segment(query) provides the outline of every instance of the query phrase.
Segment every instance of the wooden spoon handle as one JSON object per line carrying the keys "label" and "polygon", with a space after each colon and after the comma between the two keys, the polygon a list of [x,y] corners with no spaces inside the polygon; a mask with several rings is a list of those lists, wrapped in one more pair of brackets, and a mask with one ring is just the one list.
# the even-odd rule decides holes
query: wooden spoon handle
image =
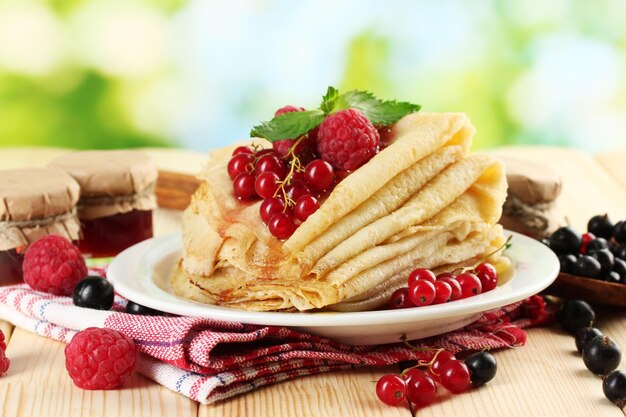
{"label": "wooden spoon handle", "polygon": [[195,176],[173,172],[165,171],[159,171],[159,173],[155,190],[158,206],[164,208],[179,210],[184,210],[189,204],[192,196],[200,184],[200,181]]}

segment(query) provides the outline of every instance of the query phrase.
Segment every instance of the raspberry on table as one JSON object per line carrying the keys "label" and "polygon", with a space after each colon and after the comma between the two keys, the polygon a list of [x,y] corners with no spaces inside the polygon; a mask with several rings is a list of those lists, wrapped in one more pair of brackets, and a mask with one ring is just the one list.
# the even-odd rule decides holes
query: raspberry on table
{"label": "raspberry on table", "polygon": [[338,169],[352,171],[360,167],[372,158],[379,150],[380,137],[378,131],[365,116],[355,109],[347,109],[328,115],[319,126],[317,142],[317,149],[322,158]]}
{"label": "raspberry on table", "polygon": [[76,334],[65,349],[66,360],[65,365],[68,372],[75,385],[80,388],[89,390],[112,389],[120,386],[129,376],[135,368],[137,355],[135,343],[127,336],[117,331],[111,329],[90,327]]}
{"label": "raspberry on table", "polygon": [[85,261],[78,248],[67,239],[56,235],[48,235],[38,240],[26,249],[23,265],[24,281],[35,290],[58,295],[71,295],[79,281],[87,275],[87,269]]}
{"label": "raspberry on table", "polygon": [[10,361],[6,356],[5,354],[6,346],[4,333],[0,330],[0,376],[4,375],[8,370],[10,366]]}

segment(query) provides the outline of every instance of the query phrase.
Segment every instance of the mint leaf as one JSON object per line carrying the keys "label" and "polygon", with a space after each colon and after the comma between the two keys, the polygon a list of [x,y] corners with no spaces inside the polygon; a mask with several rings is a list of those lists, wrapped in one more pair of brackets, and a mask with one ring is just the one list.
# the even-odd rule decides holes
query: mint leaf
{"label": "mint leaf", "polygon": [[421,106],[406,102],[390,101],[385,101],[378,99],[370,92],[353,90],[339,96],[335,101],[336,107],[334,111],[350,108],[354,108],[362,112],[370,121],[374,125],[389,125],[394,123],[407,114],[415,112],[419,110]]}
{"label": "mint leaf", "polygon": [[316,127],[324,120],[325,115],[323,111],[319,110],[310,110],[308,111],[284,113],[274,118],[270,121],[266,122],[252,128],[250,135],[252,137],[264,138],[271,142],[287,139],[295,139]]}
{"label": "mint leaf", "polygon": [[326,93],[323,97],[322,104],[321,102],[320,109],[326,114],[332,112],[335,105],[335,102],[339,96],[338,90],[331,86],[329,86]]}

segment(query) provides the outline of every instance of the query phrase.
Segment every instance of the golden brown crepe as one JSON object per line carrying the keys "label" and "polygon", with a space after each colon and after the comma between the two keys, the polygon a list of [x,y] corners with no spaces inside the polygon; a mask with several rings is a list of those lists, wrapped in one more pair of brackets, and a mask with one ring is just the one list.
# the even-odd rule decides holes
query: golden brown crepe
{"label": "golden brown crepe", "polygon": [[408,272],[420,266],[440,271],[472,264],[504,243],[501,227],[497,224],[506,195],[506,181],[502,164],[490,156],[468,154],[474,130],[465,114],[445,113],[420,113],[406,116],[393,127],[391,144],[338,184],[318,210],[305,221],[288,240],[282,242],[272,237],[258,215],[260,202],[243,203],[234,198],[226,167],[233,147],[214,151],[199,178],[203,181],[184,217],[184,249],[180,267],[172,278],[173,288],[179,296],[199,301],[252,310],[308,310],[322,308],[349,311],[378,308],[386,303],[391,292],[405,283]]}

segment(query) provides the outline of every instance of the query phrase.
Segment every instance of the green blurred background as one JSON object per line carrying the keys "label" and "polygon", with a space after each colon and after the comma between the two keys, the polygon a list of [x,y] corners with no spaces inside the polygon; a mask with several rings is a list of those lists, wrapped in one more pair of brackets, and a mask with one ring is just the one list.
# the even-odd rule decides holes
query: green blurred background
{"label": "green blurred background", "polygon": [[391,1],[325,0],[305,2],[260,0],[236,1],[188,0],[0,0],[0,146],[63,146],[79,148],[109,148],[147,146],[175,146],[204,150],[245,138],[250,127],[284,104],[315,106],[328,84],[343,89],[368,89],[382,97],[419,102],[426,111],[465,111],[477,127],[476,149],[504,144],[545,144],[573,146],[593,152],[626,146],[626,1],[513,0],[509,1]]}

